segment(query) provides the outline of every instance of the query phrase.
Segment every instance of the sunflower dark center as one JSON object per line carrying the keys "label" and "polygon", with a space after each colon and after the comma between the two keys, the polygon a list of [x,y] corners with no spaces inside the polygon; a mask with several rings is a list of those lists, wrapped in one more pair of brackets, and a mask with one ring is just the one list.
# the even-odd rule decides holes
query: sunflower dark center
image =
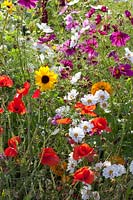
{"label": "sunflower dark center", "polygon": [[46,84],[47,83],[49,82],[49,77],[44,75],[43,77],[42,75],[42,83]]}

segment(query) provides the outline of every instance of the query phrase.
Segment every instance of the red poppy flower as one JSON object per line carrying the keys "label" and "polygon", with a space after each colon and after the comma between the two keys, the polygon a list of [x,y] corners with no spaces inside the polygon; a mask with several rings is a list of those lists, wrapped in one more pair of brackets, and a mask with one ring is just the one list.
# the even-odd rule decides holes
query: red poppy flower
{"label": "red poppy flower", "polygon": [[0,87],[12,87],[13,86],[13,82],[11,78],[10,77],[5,75],[1,75],[0,78]]}
{"label": "red poppy flower", "polygon": [[88,144],[84,143],[85,144],[78,145],[74,147],[73,156],[74,159],[77,160],[78,160],[84,157],[88,157],[90,154],[91,156],[95,154],[94,148],[90,147]]}
{"label": "red poppy flower", "polygon": [[32,97],[33,98],[39,98],[41,93],[40,90],[41,89],[36,89],[33,94]]}
{"label": "red poppy flower", "polygon": [[26,96],[28,93],[30,88],[30,84],[27,80],[24,84],[22,89],[17,89],[17,93],[19,94],[23,94],[21,95]]}
{"label": "red poppy flower", "polygon": [[74,107],[75,107],[75,109],[80,111],[82,115],[87,114],[91,116],[97,116],[97,114],[93,112],[96,108],[96,105],[87,106],[81,103],[82,102],[77,102]]}
{"label": "red poppy flower", "polygon": [[4,111],[4,109],[2,108],[0,108],[0,113],[1,115]]}
{"label": "red poppy flower", "polygon": [[26,112],[26,108],[24,102],[22,101],[20,96],[16,97],[15,96],[14,100],[9,103],[7,108],[8,110],[8,111],[20,114],[21,115],[25,114]]}
{"label": "red poppy flower", "polygon": [[7,147],[4,151],[5,156],[10,157],[16,157],[18,154],[18,152],[16,148],[11,147]]}
{"label": "red poppy flower", "polygon": [[94,172],[89,169],[89,168],[85,166],[86,167],[83,167],[79,169],[74,173],[74,177],[73,184],[76,184],[74,183],[78,181],[83,182],[88,184],[92,184],[94,180]]}
{"label": "red poppy flower", "polygon": [[68,124],[72,123],[72,120],[69,118],[60,118],[62,119],[57,119],[56,122],[58,124]]}
{"label": "red poppy flower", "polygon": [[17,148],[17,145],[20,144],[21,140],[20,136],[15,136],[11,138],[8,140],[8,146],[10,146],[14,148]]}
{"label": "red poppy flower", "polygon": [[94,132],[99,132],[104,131],[111,132],[111,130],[108,126],[108,122],[107,122],[106,118],[98,117],[93,119],[92,120],[91,122],[93,123],[94,127],[92,130]]}
{"label": "red poppy flower", "polygon": [[49,147],[47,148],[43,148],[42,151],[39,156],[40,158],[40,162],[44,165],[52,166],[57,165],[58,165],[60,160],[58,156],[54,150],[52,150],[54,149]]}

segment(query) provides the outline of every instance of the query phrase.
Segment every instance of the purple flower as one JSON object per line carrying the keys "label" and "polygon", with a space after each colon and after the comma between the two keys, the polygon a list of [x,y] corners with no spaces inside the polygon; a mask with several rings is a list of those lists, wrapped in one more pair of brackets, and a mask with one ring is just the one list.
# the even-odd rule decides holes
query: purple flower
{"label": "purple flower", "polygon": [[62,68],[61,70],[60,68],[60,75],[62,79],[67,79],[69,77],[70,71],[66,69]]}
{"label": "purple flower", "polygon": [[36,2],[37,4],[38,0],[18,0],[18,3],[22,6],[28,9],[30,9],[36,7]]}
{"label": "purple flower", "polygon": [[120,70],[119,71],[118,67],[110,67],[109,70],[112,76],[116,78],[117,79],[119,79],[121,75]]}
{"label": "purple flower", "polygon": [[71,70],[73,68],[73,64],[71,60],[69,60],[63,59],[65,60],[61,60],[60,63],[64,65],[64,67],[69,67]]}
{"label": "purple flower", "polygon": [[99,13],[96,17],[95,21],[97,25],[101,23],[100,22],[102,21],[102,18],[100,14]]}
{"label": "purple flower", "polygon": [[74,29],[79,26],[79,22],[77,20],[73,20],[73,18],[70,14],[68,15],[67,15],[65,19],[66,19],[66,30],[71,30],[73,27]]}
{"label": "purple flower", "polygon": [[42,44],[50,41],[55,39],[56,38],[55,34],[49,34],[51,35],[47,34],[46,33],[45,37],[40,37],[38,40],[40,41],[38,43]]}
{"label": "purple flower", "polygon": [[113,57],[115,61],[119,61],[119,58],[116,51],[111,51],[108,56],[109,57]]}
{"label": "purple flower", "polygon": [[58,50],[63,52],[63,54],[64,52],[66,56],[71,56],[75,54],[76,52],[76,51],[75,47],[70,48],[70,42],[72,41],[68,40],[66,41],[62,44],[62,45],[58,47]]}
{"label": "purple flower", "polygon": [[102,6],[101,9],[102,12],[107,12],[108,10],[109,9],[105,6]]}
{"label": "purple flower", "polygon": [[132,75],[133,77],[133,70],[131,70],[131,65],[127,64],[120,64],[119,67],[118,67],[122,75],[131,77]]}
{"label": "purple flower", "polygon": [[90,17],[95,13],[95,9],[93,8],[92,7],[86,15],[84,15],[88,18],[92,18]]}
{"label": "purple flower", "polygon": [[130,37],[128,34],[118,31],[117,32],[113,32],[110,37],[110,39],[112,43],[113,46],[122,47],[120,46],[125,46],[127,41],[131,38]]}
{"label": "purple flower", "polygon": [[126,10],[125,11],[125,16],[128,18],[132,17],[131,16],[131,15],[130,11]]}
{"label": "purple flower", "polygon": [[122,75],[130,77],[133,76],[133,70],[131,70],[131,66],[128,64],[121,64],[117,67],[110,67],[109,70],[111,72],[112,76],[116,78],[116,79],[120,78],[121,74]]}
{"label": "purple flower", "polygon": [[57,114],[52,118],[51,122],[53,125],[57,125],[57,124],[56,120],[59,119],[63,118],[62,117],[61,115]]}

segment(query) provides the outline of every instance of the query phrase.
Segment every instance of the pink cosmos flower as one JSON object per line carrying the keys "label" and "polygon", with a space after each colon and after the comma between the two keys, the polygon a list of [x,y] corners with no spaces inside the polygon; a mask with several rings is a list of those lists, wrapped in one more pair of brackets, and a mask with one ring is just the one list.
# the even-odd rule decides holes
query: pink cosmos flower
{"label": "pink cosmos flower", "polygon": [[131,38],[130,37],[128,34],[118,31],[114,32],[113,32],[110,37],[110,39],[112,43],[113,46],[122,47],[120,46],[125,46],[127,41]]}
{"label": "pink cosmos flower", "polygon": [[22,6],[28,9],[30,9],[36,7],[36,2],[37,4],[38,0],[18,0],[18,3]]}

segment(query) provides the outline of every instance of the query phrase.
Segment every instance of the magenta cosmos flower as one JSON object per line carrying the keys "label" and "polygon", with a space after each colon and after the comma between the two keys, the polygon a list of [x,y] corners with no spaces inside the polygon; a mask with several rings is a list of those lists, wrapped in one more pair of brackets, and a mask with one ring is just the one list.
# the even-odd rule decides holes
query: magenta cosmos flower
{"label": "magenta cosmos flower", "polygon": [[130,37],[128,34],[118,31],[114,32],[113,32],[110,37],[110,39],[112,43],[113,46],[122,47],[120,46],[125,46],[127,41],[131,38]]}
{"label": "magenta cosmos flower", "polygon": [[37,4],[38,0],[18,0],[18,3],[22,6],[28,9],[30,9],[36,7],[36,2]]}
{"label": "magenta cosmos flower", "polygon": [[122,75],[129,77],[132,77],[133,75],[133,70],[131,69],[131,65],[127,64],[121,64],[117,67],[110,67],[109,70],[111,73],[111,75],[117,79],[120,78],[121,74]]}

